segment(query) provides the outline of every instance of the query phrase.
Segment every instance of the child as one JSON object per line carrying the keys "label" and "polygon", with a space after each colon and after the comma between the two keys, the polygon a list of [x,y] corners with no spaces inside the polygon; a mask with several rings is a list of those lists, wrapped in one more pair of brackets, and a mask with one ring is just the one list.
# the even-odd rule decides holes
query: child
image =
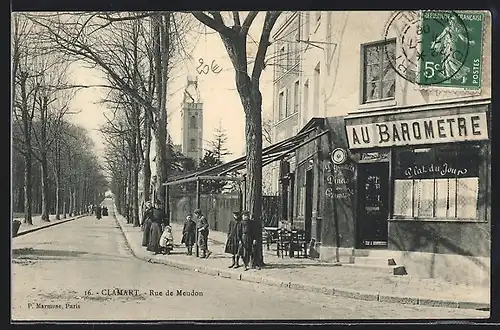
{"label": "child", "polygon": [[186,220],[184,224],[183,230],[183,234],[182,238],[181,243],[184,243],[187,249],[187,255],[192,255],[192,248],[195,242],[196,236],[196,223],[192,220],[192,216],[191,215],[187,215]]}
{"label": "child", "polygon": [[169,254],[173,248],[173,240],[172,229],[171,227],[167,225],[164,230],[160,238],[160,242],[159,242],[162,255],[163,254]]}

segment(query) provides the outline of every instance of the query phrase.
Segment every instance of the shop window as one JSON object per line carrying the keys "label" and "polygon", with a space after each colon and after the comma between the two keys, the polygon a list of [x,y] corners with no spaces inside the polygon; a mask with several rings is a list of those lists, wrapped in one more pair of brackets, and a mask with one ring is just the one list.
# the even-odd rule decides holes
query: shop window
{"label": "shop window", "polygon": [[396,73],[391,62],[394,63],[395,59],[395,51],[396,47],[395,40],[369,45],[364,45],[362,54],[363,58],[363,103],[373,101],[391,99],[395,97],[395,89]]}
{"label": "shop window", "polygon": [[480,146],[467,144],[458,144],[450,146],[416,149],[396,150],[394,161],[394,183],[393,216],[397,218],[450,219],[478,219],[478,209],[484,206],[479,202],[480,189],[485,190],[485,187],[481,187],[479,177],[480,167],[485,165],[481,152]]}

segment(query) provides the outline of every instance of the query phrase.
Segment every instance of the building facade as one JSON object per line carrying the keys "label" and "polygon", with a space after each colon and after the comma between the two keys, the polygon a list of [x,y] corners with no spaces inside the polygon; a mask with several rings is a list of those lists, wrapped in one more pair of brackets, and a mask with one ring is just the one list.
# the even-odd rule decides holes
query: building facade
{"label": "building facade", "polygon": [[[299,12],[283,17],[274,39],[277,55],[284,49],[296,49],[298,53],[291,64],[275,64],[274,98],[274,143],[290,137],[319,120],[322,128],[331,131],[327,139],[323,137],[298,150],[286,169],[294,179],[287,181],[287,191],[279,183],[283,173],[279,166],[272,172],[275,183],[288,199],[288,218],[296,227],[307,229],[309,238],[314,238],[320,258],[326,260],[352,258],[362,248],[366,255],[389,257],[404,265],[410,275],[437,277],[459,282],[489,284],[489,260],[491,252],[491,182],[491,15],[487,12],[414,12],[364,11],[340,12]],[[294,40],[282,38],[295,34]],[[275,61],[281,61],[285,57],[277,56]],[[288,67],[288,71],[280,72],[282,67]]]}
{"label": "building facade", "polygon": [[191,158],[198,164],[203,155],[203,105],[198,88],[198,80],[196,76],[194,77],[188,76],[182,105],[181,118],[182,152],[184,156]]}

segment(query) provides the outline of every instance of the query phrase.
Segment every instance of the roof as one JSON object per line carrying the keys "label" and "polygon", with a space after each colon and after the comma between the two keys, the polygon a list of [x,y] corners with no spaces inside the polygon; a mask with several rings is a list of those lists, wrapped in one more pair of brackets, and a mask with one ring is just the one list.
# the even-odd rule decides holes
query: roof
{"label": "roof", "polygon": [[[314,140],[327,133],[328,129],[310,138],[310,133],[314,132],[318,128],[323,128],[324,118],[313,118],[294,136],[264,148],[262,152],[262,167],[263,167],[271,163],[285,158],[302,146]],[[246,166],[246,155],[245,155],[228,162],[208,169],[187,173],[170,178],[165,184],[167,183],[171,184],[177,181],[184,181],[187,179],[206,176],[222,176],[232,172],[244,169]]]}

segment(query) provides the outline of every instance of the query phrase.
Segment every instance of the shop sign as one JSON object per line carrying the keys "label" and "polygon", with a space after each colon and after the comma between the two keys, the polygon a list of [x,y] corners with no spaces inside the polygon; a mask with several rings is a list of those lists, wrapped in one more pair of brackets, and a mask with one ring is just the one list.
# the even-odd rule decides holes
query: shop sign
{"label": "shop sign", "polygon": [[481,113],[451,115],[445,116],[391,121],[376,123],[353,125],[346,125],[349,147],[350,149],[354,149],[397,146],[430,144],[460,142],[465,141],[488,140],[487,123],[487,116],[485,112]]}
{"label": "shop sign", "polygon": [[361,163],[380,162],[388,162],[390,158],[389,156],[389,152],[364,152],[362,153],[361,153],[359,162]]}
{"label": "shop sign", "polygon": [[334,164],[329,161],[325,167],[326,180],[327,186],[325,190],[325,193],[328,198],[343,199],[347,199],[354,195],[353,180],[355,167],[351,164],[347,163],[340,165]]}
{"label": "shop sign", "polygon": [[448,177],[459,177],[468,176],[468,169],[464,167],[456,167],[445,162],[441,164],[433,164],[435,163],[427,164],[415,165],[408,167],[404,170],[404,177],[409,179],[414,178],[425,178]]}

